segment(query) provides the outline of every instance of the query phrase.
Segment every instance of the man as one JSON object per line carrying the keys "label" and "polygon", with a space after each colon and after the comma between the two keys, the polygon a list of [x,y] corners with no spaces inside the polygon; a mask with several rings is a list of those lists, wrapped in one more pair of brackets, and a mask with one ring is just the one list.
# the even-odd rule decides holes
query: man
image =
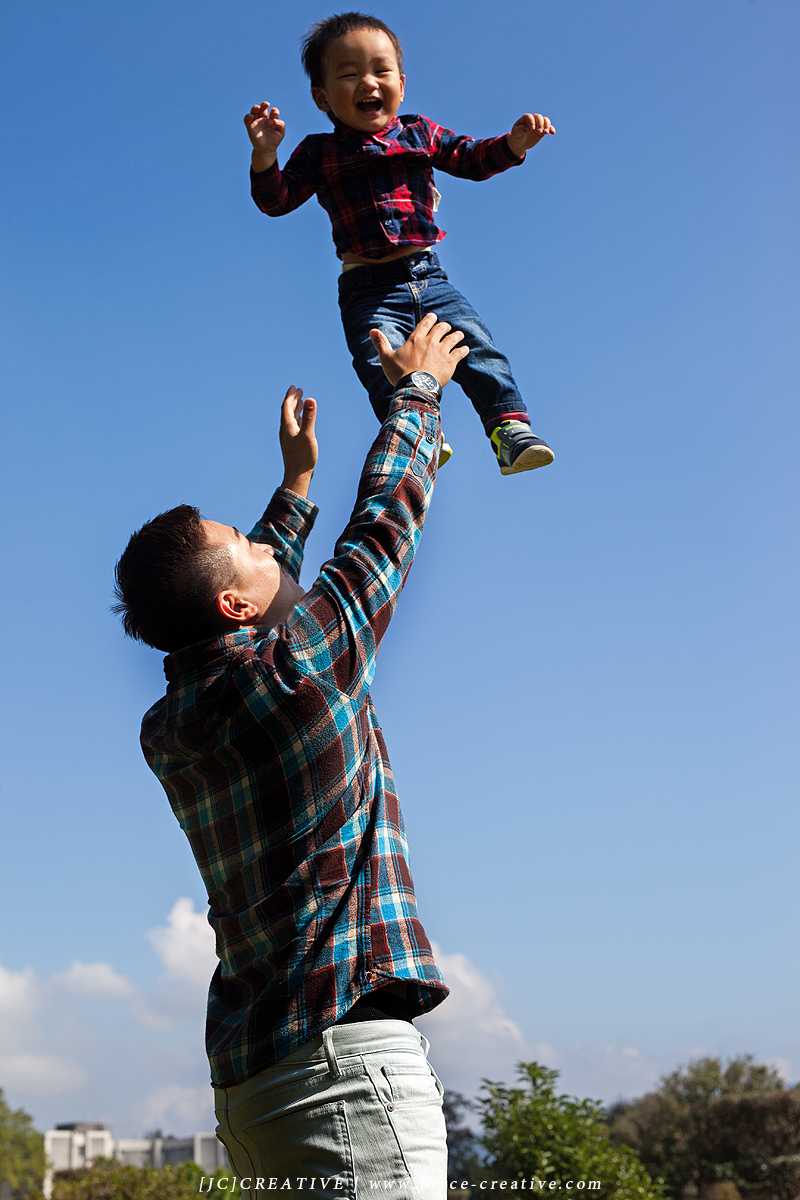
{"label": "man", "polygon": [[206,1038],[221,1138],[245,1193],[285,1184],[323,1196],[354,1197],[376,1179],[421,1200],[443,1196],[446,1185],[446,1144],[439,1082],[426,1060],[427,1045],[410,1022],[448,995],[416,911],[403,825],[386,751],[369,694],[377,653],[418,545],[436,474],[440,392],[467,351],[460,334],[428,313],[404,345],[395,351],[377,329],[372,335],[395,392],[390,413],[367,457],[350,523],[308,594],[298,584],[304,542],[317,512],[306,497],[317,458],[314,402],[292,387],[284,399],[280,439],[286,474],[262,518],[247,538],[185,505],[157,517],[133,535],[116,569],[125,632],[164,650],[168,691],[142,721],[142,748],[187,836],[206,885],[220,962],[210,987]]}

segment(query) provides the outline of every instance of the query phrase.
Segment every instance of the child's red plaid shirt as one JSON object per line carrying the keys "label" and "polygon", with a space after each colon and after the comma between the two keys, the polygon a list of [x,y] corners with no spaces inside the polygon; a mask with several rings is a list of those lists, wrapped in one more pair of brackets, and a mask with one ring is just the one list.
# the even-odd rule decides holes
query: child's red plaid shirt
{"label": "child's red plaid shirt", "polygon": [[517,159],[508,148],[506,136],[476,141],[443,128],[422,115],[397,116],[379,135],[362,134],[334,119],[334,132],[308,136],[294,151],[282,171],[276,166],[251,176],[252,197],[265,214],[278,217],[295,209],[315,194],[331,218],[338,257],[348,251],[362,258],[383,258],[402,245],[430,247],[446,235],[434,222],[433,168],[467,179],[484,180],[524,161],[525,155]]}

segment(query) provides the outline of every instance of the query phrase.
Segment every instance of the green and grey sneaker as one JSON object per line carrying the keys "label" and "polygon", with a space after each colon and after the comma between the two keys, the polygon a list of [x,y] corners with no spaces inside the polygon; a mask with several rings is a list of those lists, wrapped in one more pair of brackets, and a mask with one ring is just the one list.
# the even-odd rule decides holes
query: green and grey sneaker
{"label": "green and grey sneaker", "polygon": [[444,435],[442,432],[440,436],[438,459],[438,467],[441,467],[448,462],[452,455],[452,449],[445,439]]}
{"label": "green and grey sneaker", "polygon": [[550,464],[554,459],[554,453],[547,443],[535,436],[527,423],[515,420],[503,421],[490,435],[502,475],[508,475],[538,468]]}

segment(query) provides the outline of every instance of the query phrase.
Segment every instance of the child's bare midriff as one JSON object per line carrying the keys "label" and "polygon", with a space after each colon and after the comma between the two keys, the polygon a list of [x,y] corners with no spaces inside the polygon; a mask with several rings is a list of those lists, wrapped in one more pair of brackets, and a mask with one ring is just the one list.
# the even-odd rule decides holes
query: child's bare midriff
{"label": "child's bare midriff", "polygon": [[379,258],[366,258],[358,256],[350,252],[345,252],[342,256],[341,261],[346,264],[367,265],[390,262],[401,257],[406,256],[427,250],[430,248],[422,245],[411,245],[399,248],[390,254]]}

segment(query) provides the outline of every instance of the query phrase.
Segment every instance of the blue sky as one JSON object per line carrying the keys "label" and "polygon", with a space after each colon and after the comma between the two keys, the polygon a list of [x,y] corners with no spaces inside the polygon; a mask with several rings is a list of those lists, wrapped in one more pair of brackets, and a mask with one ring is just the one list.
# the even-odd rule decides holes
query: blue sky
{"label": "blue sky", "polygon": [[[440,478],[421,550],[379,663],[374,692],[403,800],[422,919],[439,949],[454,994],[424,1026],[445,1084],[474,1092],[482,1075],[511,1080],[515,1060],[534,1056],[561,1070],[564,1089],[607,1099],[640,1093],[691,1055],[751,1052],[799,1078],[797,922],[796,600],[798,12],[791,0],[585,0],[501,5],[408,0],[375,9],[402,37],[408,78],[404,108],[476,137],[504,133],[524,110],[546,112],[558,129],[520,168],[480,185],[439,175],[442,262],[507,351],[540,433],[558,454],[549,470],[501,479],[472,409],[454,384],[444,394],[445,429],[456,453]],[[8,6],[3,37],[3,491],[0,1085],[44,1127],[59,1120],[107,1120],[118,1134],[212,1128],[202,1037],[203,991],[211,970],[203,889],[187,845],[137,747],[139,718],[162,691],[161,655],[125,641],[110,611],[113,565],[131,531],[155,512],[187,500],[211,517],[249,528],[278,482],[277,408],[289,382],[318,398],[321,457],[312,495],[322,511],[306,553],[308,583],[346,521],[375,420],[350,366],[335,302],[337,268],[327,218],[315,202],[277,222],[261,216],[249,200],[244,112],[262,98],[279,104],[288,126],[283,158],[306,133],[325,129],[298,64],[299,38],[327,10],[309,2],[35,0]]]}

